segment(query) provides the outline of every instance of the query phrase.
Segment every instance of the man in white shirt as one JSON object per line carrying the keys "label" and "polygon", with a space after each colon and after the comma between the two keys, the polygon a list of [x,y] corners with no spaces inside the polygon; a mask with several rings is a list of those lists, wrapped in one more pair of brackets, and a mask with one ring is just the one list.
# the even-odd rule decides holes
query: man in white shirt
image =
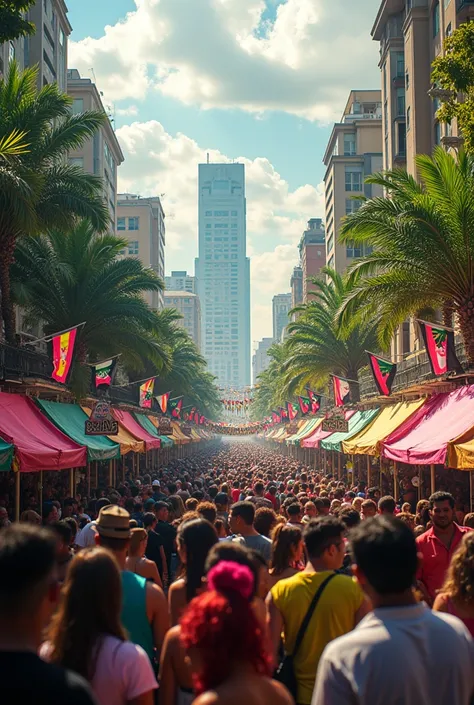
{"label": "man in white shirt", "polygon": [[471,636],[462,622],[452,615],[431,612],[424,603],[417,602],[412,589],[419,560],[414,535],[407,525],[394,517],[383,515],[363,522],[353,530],[350,537],[355,577],[372,602],[374,610],[365,617],[353,631],[331,642],[326,648],[320,660],[311,705],[454,705],[469,705],[474,694],[474,646]]}
{"label": "man in white shirt", "polygon": [[[96,527],[97,521],[95,520],[86,524],[81,531],[79,531],[76,537],[75,543],[78,549],[84,548],[96,545],[96,538],[97,532]],[[111,504],[110,500],[106,498],[102,498],[97,501],[96,506],[97,516],[101,510],[100,509]]]}

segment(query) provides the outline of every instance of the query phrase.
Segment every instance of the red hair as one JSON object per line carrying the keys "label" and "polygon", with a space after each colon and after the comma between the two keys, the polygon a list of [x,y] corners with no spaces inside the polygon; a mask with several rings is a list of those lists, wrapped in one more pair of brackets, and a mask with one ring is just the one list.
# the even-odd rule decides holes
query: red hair
{"label": "red hair", "polygon": [[237,661],[250,663],[260,675],[271,676],[272,661],[264,646],[264,635],[249,600],[253,592],[254,577],[249,567],[230,561],[221,561],[208,572],[209,590],[192,600],[180,621],[181,629],[181,640],[186,650],[195,647],[203,652],[203,663],[202,670],[193,674],[194,686],[198,695],[221,684],[229,676],[233,664]]}

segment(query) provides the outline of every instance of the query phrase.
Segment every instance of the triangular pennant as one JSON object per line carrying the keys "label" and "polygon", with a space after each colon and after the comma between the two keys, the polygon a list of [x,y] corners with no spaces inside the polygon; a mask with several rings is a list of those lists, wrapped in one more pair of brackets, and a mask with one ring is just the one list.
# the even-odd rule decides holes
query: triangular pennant
{"label": "triangular pennant", "polygon": [[115,358],[100,362],[92,366],[93,384],[96,389],[107,388],[111,386],[114,380],[118,359],[116,356]]}
{"label": "triangular pennant", "polygon": [[167,393],[159,395],[155,397],[158,404],[162,413],[166,414],[168,408],[168,404],[170,395],[170,392],[167,392]]}
{"label": "triangular pennant", "polygon": [[335,376],[332,376],[333,382],[334,399],[335,405],[339,407],[351,402],[351,397],[350,384],[346,379]]}
{"label": "triangular pennant", "polygon": [[143,408],[151,408],[152,404],[154,386],[155,378],[151,378],[140,385],[139,390],[139,406]]}
{"label": "triangular pennant", "polygon": [[424,321],[418,321],[433,374],[437,376],[445,374],[451,371],[462,372],[463,370],[455,352],[454,331],[437,324],[431,324]]}
{"label": "triangular pennant", "polygon": [[59,383],[66,384],[70,372],[73,356],[74,347],[77,331],[77,327],[52,337],[53,363],[53,367],[52,378]]}
{"label": "triangular pennant", "polygon": [[370,365],[379,394],[386,396],[390,396],[394,379],[396,374],[397,368],[396,364],[379,357],[367,351]]}

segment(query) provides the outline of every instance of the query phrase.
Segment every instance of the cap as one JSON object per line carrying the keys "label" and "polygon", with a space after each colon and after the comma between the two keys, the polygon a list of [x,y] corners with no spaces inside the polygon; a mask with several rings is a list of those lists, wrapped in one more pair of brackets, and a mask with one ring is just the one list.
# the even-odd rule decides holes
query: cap
{"label": "cap", "polygon": [[157,479],[153,480],[152,485],[153,486],[155,486],[160,487],[160,483]]}
{"label": "cap", "polygon": [[110,505],[101,509],[96,526],[99,535],[109,538],[119,538],[126,539],[130,538],[131,533],[130,528],[130,514],[124,509],[115,505]]}

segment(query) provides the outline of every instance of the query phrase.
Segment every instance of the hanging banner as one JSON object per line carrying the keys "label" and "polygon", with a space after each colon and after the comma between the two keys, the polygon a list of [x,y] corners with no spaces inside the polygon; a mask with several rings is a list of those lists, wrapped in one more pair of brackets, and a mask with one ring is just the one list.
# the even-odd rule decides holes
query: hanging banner
{"label": "hanging banner", "polygon": [[52,338],[53,360],[53,367],[52,378],[59,383],[66,384],[71,367],[74,347],[77,331],[77,327]]}
{"label": "hanging banner", "polygon": [[345,417],[344,412],[341,408],[336,408],[329,412],[328,412],[322,422],[321,427],[322,432],[328,432],[332,433],[337,432],[347,433],[349,429],[349,424]]}
{"label": "hanging banner", "polygon": [[98,401],[92,409],[90,417],[85,422],[85,434],[89,436],[110,436],[117,435],[119,430],[118,423],[112,414],[110,405],[108,402]]}
{"label": "hanging banner", "polygon": [[168,417],[160,417],[158,420],[158,426],[157,430],[159,435],[164,435],[169,436],[173,435],[173,428],[171,423],[171,419]]}
{"label": "hanging banner", "polygon": [[115,375],[118,359],[116,356],[115,358],[100,362],[92,366],[93,384],[96,389],[101,389],[108,388],[112,385]]}
{"label": "hanging banner", "polygon": [[321,405],[321,395],[316,394],[312,390],[307,387],[306,389],[311,402],[311,414],[316,414],[320,411]]}
{"label": "hanging banner", "polygon": [[169,409],[170,413],[173,418],[180,419],[181,415],[181,411],[183,404],[183,398],[181,397],[182,398],[174,399],[169,401]]}
{"label": "hanging banner", "polygon": [[437,376],[453,371],[461,373],[463,369],[457,357],[455,352],[454,331],[438,324],[433,324],[423,321],[418,320],[431,368],[433,374]]}
{"label": "hanging banner", "polygon": [[152,403],[155,378],[151,378],[140,385],[139,390],[139,406],[143,408],[147,408],[151,409]]}
{"label": "hanging banner", "polygon": [[366,351],[369,358],[369,362],[374,379],[380,395],[390,396],[397,369],[396,363],[393,363],[377,356],[370,352]]}
{"label": "hanging banner", "polygon": [[282,422],[281,416],[277,411],[273,411],[271,412],[272,416],[272,420],[273,424],[278,424]]}
{"label": "hanging banner", "polygon": [[287,408],[288,419],[290,422],[294,421],[298,414],[298,406],[295,404],[290,402],[286,402]]}
{"label": "hanging banner", "polygon": [[298,396],[298,402],[300,410],[302,416],[306,416],[311,410],[311,401],[309,397]]}
{"label": "hanging banner", "polygon": [[170,391],[166,393],[161,395],[159,395],[155,397],[158,404],[162,413],[166,414],[168,408],[168,404],[170,395]]}
{"label": "hanging banner", "polygon": [[333,383],[334,399],[335,405],[339,407],[351,402],[351,395],[349,382],[345,379],[337,376],[332,376]]}

